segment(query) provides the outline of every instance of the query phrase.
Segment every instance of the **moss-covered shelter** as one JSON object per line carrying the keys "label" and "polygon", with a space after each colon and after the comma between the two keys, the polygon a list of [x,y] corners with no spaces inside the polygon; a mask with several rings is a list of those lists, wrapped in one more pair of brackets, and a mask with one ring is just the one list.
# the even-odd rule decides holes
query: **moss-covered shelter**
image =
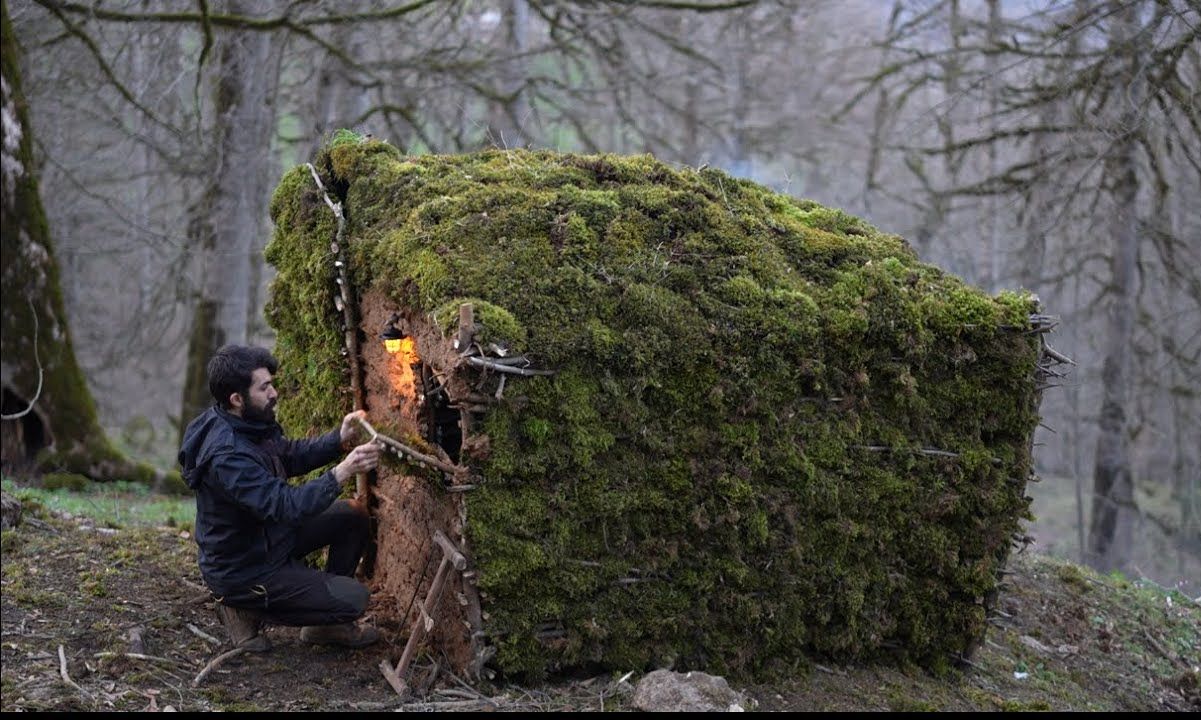
{"label": "moss-covered shelter", "polygon": [[[378,542],[366,572],[375,591],[375,619],[403,643],[438,564],[433,532],[443,531],[470,560],[443,591],[429,647],[463,669],[528,676],[583,666],[627,670],[664,666],[761,677],[812,657],[864,659],[895,653],[938,668],[970,652],[985,633],[987,607],[1030,501],[1025,495],[1040,394],[1041,329],[1036,298],[1011,291],[991,297],[917,258],[905,241],[835,209],[791,198],[715,169],[676,168],[649,156],[583,155],[517,150],[407,157],[390,144],[343,131],[314,160],[285,174],[270,206],[276,229],[266,255],[277,271],[267,309],[281,363],[280,418],[295,434],[330,427],[356,404],[366,407],[373,427],[440,462],[397,461],[381,469],[370,488]],[[404,351],[391,354],[378,339],[386,330],[406,338]]]}

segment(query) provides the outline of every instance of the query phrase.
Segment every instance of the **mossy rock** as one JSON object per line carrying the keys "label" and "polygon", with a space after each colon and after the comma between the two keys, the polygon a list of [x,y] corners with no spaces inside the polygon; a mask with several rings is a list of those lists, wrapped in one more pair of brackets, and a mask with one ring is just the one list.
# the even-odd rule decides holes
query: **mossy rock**
{"label": "mossy rock", "polygon": [[[406,157],[384,142],[340,136],[314,163],[347,216],[341,251],[357,298],[382,297],[415,328],[421,360],[497,401],[473,407],[459,462],[470,469],[474,491],[444,495],[465,507],[450,535],[470,548],[483,637],[498,651],[490,664],[507,674],[530,675],[585,665],[624,670],[664,665],[762,678],[811,654],[847,660],[898,654],[937,668],[971,650],[985,634],[985,609],[1027,509],[1031,437],[1038,420],[1038,334],[1028,332],[1037,301],[1017,292],[991,297],[917,258],[906,242],[845,213],[784,196],[716,170],[676,169],[651,157],[492,150],[467,155]],[[278,271],[268,309],[282,363],[280,416],[294,433],[330,428],[352,405],[331,245],[339,227],[305,166],[286,173],[271,203],[276,232],[267,255]],[[555,374],[509,378],[505,387],[451,351],[460,303],[477,306],[475,333]],[[385,525],[374,575],[388,574]],[[361,337],[371,342],[380,328],[364,324]],[[385,421],[379,397],[367,409]]]}

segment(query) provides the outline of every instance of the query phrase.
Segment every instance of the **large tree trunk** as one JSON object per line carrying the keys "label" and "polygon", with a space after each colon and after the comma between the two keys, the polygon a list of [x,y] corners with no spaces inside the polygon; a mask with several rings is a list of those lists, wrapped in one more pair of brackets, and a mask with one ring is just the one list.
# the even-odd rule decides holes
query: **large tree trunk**
{"label": "large tree trunk", "polygon": [[[731,174],[742,177],[750,177],[754,169],[753,161],[748,150],[748,128],[752,122],[750,118],[751,112],[752,95],[749,91],[755,82],[754,73],[751,66],[751,56],[747,53],[740,53],[725,66],[729,91],[732,101],[730,109],[730,118],[731,126],[725,139],[723,151],[724,157],[719,162]],[[740,45],[753,46],[754,38],[744,22],[736,22],[730,30],[738,36]]]}
{"label": "large tree trunk", "polygon": [[0,0],[2,23],[3,130],[2,181],[2,270],[0,314],[0,377],[3,387],[3,418],[0,422],[0,463],[9,471],[59,470],[83,474],[96,479],[159,480],[166,476],[148,465],[132,463],[113,448],[99,424],[93,399],[76,359],[64,309],[58,269],[35,176],[31,127],[21,86],[19,55],[5,2]]}
{"label": "large tree trunk", "polygon": [[1102,373],[1103,397],[1100,415],[1094,474],[1094,493],[1089,541],[1089,561],[1101,570],[1125,570],[1128,563],[1137,511],[1134,496],[1127,414],[1128,410],[1136,307],[1135,285],[1139,249],[1137,155],[1138,149],[1137,114],[1143,94],[1142,59],[1133,34],[1140,3],[1131,3],[1116,16],[1111,38],[1111,49],[1129,56],[1124,86],[1128,88],[1115,132],[1116,139],[1106,162],[1106,175],[1112,179],[1113,218],[1110,224],[1112,249],[1109,308],[1104,345],[1105,358]]}
{"label": "large tree trunk", "polygon": [[[1174,496],[1179,508],[1179,543],[1177,547],[1177,568],[1180,577],[1189,577],[1188,564],[1201,556],[1201,471],[1201,445],[1197,444],[1198,391],[1201,386],[1201,367],[1177,362],[1172,372],[1173,380],[1170,393],[1172,414]],[[1180,193],[1175,196],[1171,216],[1173,226],[1171,231],[1175,237],[1201,237],[1201,215],[1196,212],[1195,199]],[[1191,295],[1186,283],[1169,273],[1168,292],[1172,307],[1189,307],[1199,301]],[[1177,169],[1176,187],[1197,186],[1198,175],[1181,162]]]}
{"label": "large tree trunk", "polygon": [[[265,243],[275,120],[273,108],[278,82],[278,45],[270,32],[243,31],[230,33],[221,44],[215,102],[215,143],[207,190],[192,209],[189,238],[200,251],[197,288],[180,419],[180,431],[212,401],[207,388],[206,363],[218,348],[227,343],[246,344],[254,327],[249,319],[259,313],[256,269]],[[230,13],[253,16],[261,9],[257,3],[230,2]]]}

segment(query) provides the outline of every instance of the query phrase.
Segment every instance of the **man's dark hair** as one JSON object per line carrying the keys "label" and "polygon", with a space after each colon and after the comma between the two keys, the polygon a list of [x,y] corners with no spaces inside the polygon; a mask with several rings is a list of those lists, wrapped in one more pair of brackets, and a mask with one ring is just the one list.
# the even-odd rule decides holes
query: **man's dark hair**
{"label": "man's dark hair", "polygon": [[207,366],[208,383],[210,392],[220,407],[230,409],[229,398],[232,393],[240,393],[244,399],[248,397],[253,372],[257,369],[264,368],[274,375],[278,367],[278,361],[267,349],[252,346],[226,345],[218,350],[210,360]]}

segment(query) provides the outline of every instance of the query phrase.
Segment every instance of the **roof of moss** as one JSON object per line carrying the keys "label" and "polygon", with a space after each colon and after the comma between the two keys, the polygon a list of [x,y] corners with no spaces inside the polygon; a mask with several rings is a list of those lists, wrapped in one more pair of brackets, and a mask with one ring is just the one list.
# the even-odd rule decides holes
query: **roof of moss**
{"label": "roof of moss", "polygon": [[[649,156],[580,155],[514,150],[407,158],[387,143],[341,134],[314,163],[327,185],[345,201],[349,267],[356,290],[381,289],[397,303],[453,332],[459,303],[472,299],[485,339],[505,342],[557,374],[517,381],[522,404],[502,403],[483,417],[492,453],[476,467],[484,482],[469,498],[472,542],[500,669],[532,673],[593,661],[620,669],[661,663],[758,674],[794,663],[803,652],[868,658],[889,647],[936,665],[972,646],[984,634],[983,598],[991,594],[1027,503],[1028,445],[1037,420],[1037,336],[1023,333],[1036,301],[1017,292],[991,297],[917,258],[905,242],[843,212],[782,195],[714,169],[676,169]],[[280,403],[281,416],[294,430],[329,426],[347,409],[345,358],[331,295],[330,243],[337,226],[306,167],[285,174],[270,207],[278,228],[267,255],[278,270],[269,306],[285,380],[296,393]],[[537,639],[548,625],[556,628],[554,643]]]}

